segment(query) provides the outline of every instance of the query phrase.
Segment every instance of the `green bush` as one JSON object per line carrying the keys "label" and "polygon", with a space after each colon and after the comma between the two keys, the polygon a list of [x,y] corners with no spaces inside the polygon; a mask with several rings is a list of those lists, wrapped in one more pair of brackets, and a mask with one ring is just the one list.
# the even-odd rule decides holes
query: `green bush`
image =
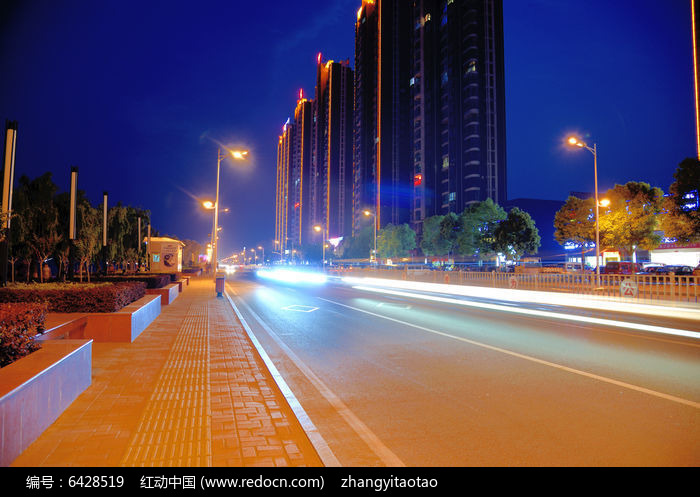
{"label": "green bush", "polygon": [[46,303],[2,303],[0,307],[0,367],[4,367],[17,360],[40,348],[39,342],[34,340],[35,335],[44,331],[44,325],[48,308]]}
{"label": "green bush", "polygon": [[171,283],[171,278],[169,275],[159,274],[137,275],[131,275],[105,276],[99,277],[98,281],[111,282],[143,282],[146,284],[146,288],[150,289],[161,288]]}
{"label": "green bush", "polygon": [[49,312],[63,313],[86,312],[115,312],[145,295],[146,286],[145,282],[120,282],[118,283],[86,284],[46,284],[14,285],[4,288],[0,288],[0,303],[17,303],[24,302],[47,303]]}

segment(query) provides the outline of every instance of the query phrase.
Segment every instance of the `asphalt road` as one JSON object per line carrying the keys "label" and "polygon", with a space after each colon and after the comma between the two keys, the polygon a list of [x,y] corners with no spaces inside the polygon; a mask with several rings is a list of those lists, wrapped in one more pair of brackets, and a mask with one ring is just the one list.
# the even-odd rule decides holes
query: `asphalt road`
{"label": "asphalt road", "polygon": [[[692,466],[700,465],[700,339],[636,330],[636,322],[700,332],[699,320],[617,314],[604,309],[581,311],[554,306],[505,303],[500,307],[526,308],[633,322],[628,328],[544,316],[515,313],[416,296],[378,293],[341,284],[309,285],[281,284],[257,279],[253,274],[237,274],[227,282],[227,293],[281,375],[329,451],[329,462],[347,466]],[[485,299],[465,298],[469,303]]]}

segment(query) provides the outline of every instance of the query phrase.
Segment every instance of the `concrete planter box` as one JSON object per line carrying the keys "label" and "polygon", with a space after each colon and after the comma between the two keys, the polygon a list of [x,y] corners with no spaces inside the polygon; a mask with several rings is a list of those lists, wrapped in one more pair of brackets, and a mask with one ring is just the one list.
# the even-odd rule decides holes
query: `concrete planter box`
{"label": "concrete planter box", "polygon": [[147,295],[159,295],[161,298],[161,305],[169,305],[176,299],[180,292],[178,283],[172,283],[161,288],[153,289],[147,289],[146,292]]}
{"label": "concrete planter box", "polygon": [[1,438],[0,466],[7,467],[58,418],[63,411],[91,384],[92,354],[92,340],[49,340],[43,342],[42,348],[0,370],[0,416]]}
{"label": "concrete planter box", "polygon": [[77,315],[71,315],[71,318],[61,325],[49,330],[39,338],[43,340],[67,338],[72,339],[91,339],[97,342],[133,342],[161,313],[161,295],[147,295],[142,298],[113,313],[88,313]]}

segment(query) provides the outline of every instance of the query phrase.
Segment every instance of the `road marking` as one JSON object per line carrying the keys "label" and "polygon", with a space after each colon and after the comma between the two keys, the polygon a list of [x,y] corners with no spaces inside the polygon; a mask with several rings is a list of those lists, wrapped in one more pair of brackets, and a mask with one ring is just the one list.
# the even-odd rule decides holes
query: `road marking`
{"label": "road marking", "polygon": [[[396,319],[320,297],[321,300],[354,310],[418,329],[444,337],[450,338],[484,348],[536,363],[572,373],[618,386],[675,402],[695,408],[700,410],[700,403],[670,395],[602,376],[591,373],[523,354],[490,345],[418,325]],[[402,296],[414,296],[417,298],[423,298],[423,296],[408,294]],[[404,292],[390,292],[400,294]]]}
{"label": "road marking", "polygon": [[301,305],[291,305],[289,306],[281,308],[284,310],[299,312],[304,312],[308,313],[320,309],[317,307],[305,306]]}
{"label": "road marking", "polygon": [[[368,446],[387,467],[405,467],[404,463],[363,423],[325,383],[293,352],[246,302],[239,297],[239,301],[254,318],[258,321],[259,325],[263,328],[318,391],[333,407],[336,411]],[[234,295],[239,296],[234,290]],[[248,333],[252,336],[252,330]],[[233,301],[229,298],[233,306]],[[243,321],[242,316],[238,316]],[[339,462],[335,465],[340,466]]]}
{"label": "road marking", "polygon": [[300,403],[259,342],[240,312],[227,292],[224,292],[235,314],[236,314],[248,336],[264,362],[273,378],[301,425],[318,454],[321,460],[326,467],[341,467],[340,463],[324,439],[303,408]]}

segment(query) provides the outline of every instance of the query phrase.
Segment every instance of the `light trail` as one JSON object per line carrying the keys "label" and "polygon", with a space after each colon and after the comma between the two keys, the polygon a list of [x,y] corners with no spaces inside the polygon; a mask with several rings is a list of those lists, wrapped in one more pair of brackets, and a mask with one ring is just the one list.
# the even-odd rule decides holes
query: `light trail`
{"label": "light trail", "polygon": [[610,301],[599,297],[524,290],[519,290],[461,285],[455,285],[372,278],[344,277],[342,281],[352,286],[376,287],[437,293],[469,297],[484,298],[517,303],[534,303],[550,305],[557,305],[600,310],[601,305],[605,304],[605,310],[646,315],[696,320],[700,321],[700,309],[662,305],[653,305]]}
{"label": "light trail", "polygon": [[687,337],[700,340],[700,333],[692,331],[635,323],[561,313],[508,306],[495,304],[468,301],[452,298],[406,292],[359,285],[355,285],[354,289],[411,298],[464,306],[539,317],[572,321],[605,326],[629,329],[661,334]]}

